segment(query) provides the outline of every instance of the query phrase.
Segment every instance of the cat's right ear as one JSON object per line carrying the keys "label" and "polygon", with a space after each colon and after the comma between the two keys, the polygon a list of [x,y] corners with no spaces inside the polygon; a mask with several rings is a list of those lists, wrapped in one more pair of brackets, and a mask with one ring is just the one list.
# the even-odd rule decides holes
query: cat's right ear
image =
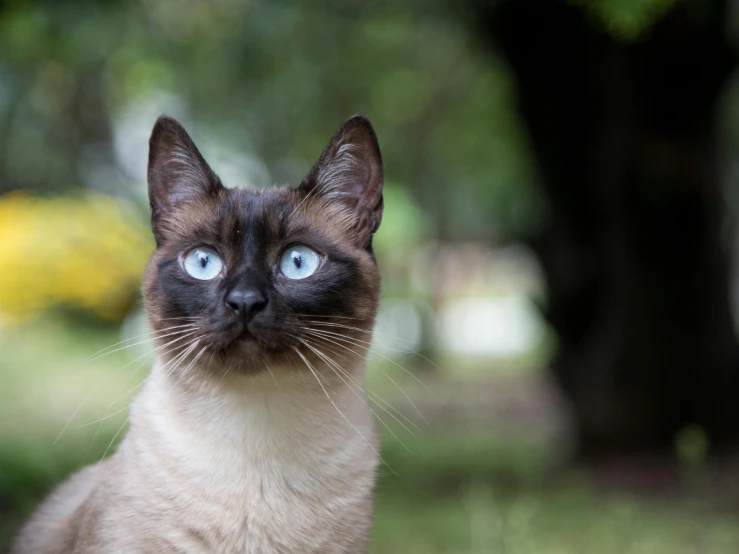
{"label": "cat's right ear", "polygon": [[219,178],[209,167],[185,129],[176,120],[162,115],[155,124],[150,138],[147,176],[149,198],[152,216],[152,227],[157,244],[160,245],[168,230],[168,222],[179,207],[197,199],[217,196],[223,186]]}

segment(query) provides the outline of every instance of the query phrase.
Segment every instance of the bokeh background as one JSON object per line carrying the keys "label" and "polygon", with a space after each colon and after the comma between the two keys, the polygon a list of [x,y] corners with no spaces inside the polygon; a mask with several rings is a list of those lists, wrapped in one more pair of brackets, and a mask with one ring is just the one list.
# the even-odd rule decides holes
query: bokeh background
{"label": "bokeh background", "polygon": [[379,482],[372,538],[372,553],[656,554],[739,553],[739,362],[735,262],[739,126],[739,20],[730,3],[717,0],[318,0],[314,2],[238,0],[0,1],[0,551],[36,502],[77,466],[95,462],[113,449],[125,426],[126,406],[152,363],[138,288],[143,265],[154,246],[148,226],[145,171],[147,136],[158,114],[179,118],[228,187],[299,183],[342,120],[361,110],[375,125],[386,166],[385,215],[375,243],[383,278],[383,300],[368,368],[368,389],[393,407],[382,412],[384,468]]}

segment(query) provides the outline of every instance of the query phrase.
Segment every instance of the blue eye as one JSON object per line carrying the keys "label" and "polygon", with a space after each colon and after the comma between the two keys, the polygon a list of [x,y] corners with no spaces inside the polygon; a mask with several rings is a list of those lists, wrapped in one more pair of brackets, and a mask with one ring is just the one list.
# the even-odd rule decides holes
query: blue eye
{"label": "blue eye", "polygon": [[214,250],[208,247],[197,247],[188,252],[185,256],[183,262],[183,267],[186,273],[195,279],[204,280],[210,280],[219,275],[223,267],[223,263],[218,253]]}
{"label": "blue eye", "polygon": [[320,256],[313,250],[305,246],[299,245],[288,248],[284,253],[280,261],[280,268],[283,274],[289,279],[298,280],[306,278],[313,274],[318,268],[320,264]]}

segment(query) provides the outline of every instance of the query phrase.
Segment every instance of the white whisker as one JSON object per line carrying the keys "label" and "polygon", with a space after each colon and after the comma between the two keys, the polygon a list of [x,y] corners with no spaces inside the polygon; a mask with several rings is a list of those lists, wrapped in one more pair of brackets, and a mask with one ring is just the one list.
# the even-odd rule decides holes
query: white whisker
{"label": "white whisker", "polygon": [[[56,444],[61,438],[70,425],[76,415],[93,394],[99,390],[101,385],[99,385],[90,392],[77,407],[65,424],[53,443],[52,446]],[[171,340],[161,346],[154,349],[152,353],[156,352],[161,349],[171,345],[193,334],[195,332],[191,332]],[[126,363],[121,369],[123,369],[135,362],[151,354],[148,352]],[[117,400],[109,404],[105,409],[105,414],[109,408],[117,402]],[[140,364],[130,373],[133,373],[144,364]],[[75,429],[81,427],[75,425]],[[184,334],[185,330],[182,331]]]}
{"label": "white whisker", "polygon": [[332,336],[339,340],[353,344],[361,348],[363,348],[368,352],[378,356],[395,365],[416,381],[428,392],[434,396],[437,400],[441,401],[435,393],[430,389],[417,377],[411,372],[401,365],[393,360],[379,353],[375,350],[365,345],[369,345],[372,343],[343,334],[306,327],[305,329],[308,331],[326,336]]}
{"label": "white whisker", "polygon": [[[306,323],[324,326],[333,327],[360,332],[372,336],[378,336],[390,341],[412,343],[412,341],[395,337],[376,331],[370,331],[358,327],[350,326],[339,323],[320,321],[307,321]],[[431,360],[414,350],[410,349],[398,349],[388,348],[386,349],[392,352],[396,352],[406,354],[414,354],[430,364],[436,369],[441,371],[441,368]]]}
{"label": "white whisker", "polygon": [[[201,356],[207,349],[207,345],[202,348],[190,363],[180,374],[177,378],[178,380],[187,374],[187,373],[194,365]],[[204,337],[200,337],[195,343],[196,346],[199,345],[200,341]]]}
{"label": "white whisker", "polygon": [[[404,414],[383,399],[377,394],[370,390],[366,390],[367,394],[375,398],[370,398],[376,403],[380,402],[396,413],[419,432],[423,430],[414,422]],[[312,335],[311,335],[315,340],[319,340],[331,343],[348,351],[356,356],[361,357],[361,355],[353,350],[344,345],[329,339]],[[389,414],[409,432],[415,437],[415,434],[405,427],[393,414]],[[400,387],[396,384],[401,391],[415,408],[415,404],[405,394]],[[333,352],[338,354],[335,349],[331,348]],[[419,415],[426,421],[423,417],[419,411]],[[332,347],[324,345],[324,347],[330,348]],[[384,375],[387,376],[384,372],[380,372]],[[351,378],[351,376],[347,374],[347,376]]]}
{"label": "white whisker", "polygon": [[[342,381],[371,412],[382,424],[390,433],[407,451],[412,452],[405,444],[375,411],[367,404],[365,400],[352,386],[334,367],[338,369],[354,382],[354,386],[364,393],[364,389],[354,381],[348,373],[329,357],[312,346],[305,341],[298,339],[302,343],[327,363],[334,372]],[[376,404],[392,417],[412,435],[415,437],[412,431],[396,418],[388,411],[375,401]]]}
{"label": "white whisker", "polygon": [[98,469],[100,465],[105,458],[110,448],[113,444],[118,436],[124,428],[128,422],[130,416],[128,416],[121,425],[118,430],[113,437],[106,448],[100,460],[98,461],[97,465]]}
{"label": "white whisker", "polygon": [[373,451],[384,464],[396,475],[397,474],[392,468],[381,456],[377,449],[372,444],[340,410],[331,397],[322,383],[317,373],[310,363],[300,351],[294,346],[292,346],[293,349],[306,365],[323,391],[329,401],[339,414],[355,431]]}
{"label": "white whisker", "polygon": [[187,324],[185,325],[175,326],[167,328],[157,331],[152,331],[126,339],[112,345],[110,345],[90,355],[88,359],[85,360],[86,363],[94,360],[99,355],[103,354],[105,351],[130,341],[138,339],[144,337],[149,337],[152,335],[186,327],[190,327],[194,328],[196,326],[191,324]]}
{"label": "white whisker", "polygon": [[[87,361],[87,363],[94,361],[100,358],[125,349],[150,342],[151,339],[147,339],[136,343],[124,346],[97,356]],[[181,330],[175,332],[155,337],[153,339],[158,340],[175,335],[180,334],[185,330]]]}

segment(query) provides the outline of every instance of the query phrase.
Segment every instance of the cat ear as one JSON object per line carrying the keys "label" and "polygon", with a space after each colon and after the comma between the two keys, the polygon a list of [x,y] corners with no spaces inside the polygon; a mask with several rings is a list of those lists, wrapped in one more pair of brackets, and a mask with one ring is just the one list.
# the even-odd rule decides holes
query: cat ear
{"label": "cat ear", "polygon": [[165,230],[167,218],[183,203],[199,198],[216,196],[223,187],[219,178],[210,168],[185,130],[176,120],[163,115],[156,121],[150,138],[147,176],[149,198],[152,214],[152,227],[158,245]]}
{"label": "cat ear", "polygon": [[383,183],[383,169],[381,156],[376,136],[371,124],[364,116],[358,114],[348,119],[337,132],[308,175],[301,184],[300,188],[305,195],[320,196],[329,201],[341,202],[352,212],[361,247],[370,247],[372,235],[380,225],[383,209],[382,187]]}

